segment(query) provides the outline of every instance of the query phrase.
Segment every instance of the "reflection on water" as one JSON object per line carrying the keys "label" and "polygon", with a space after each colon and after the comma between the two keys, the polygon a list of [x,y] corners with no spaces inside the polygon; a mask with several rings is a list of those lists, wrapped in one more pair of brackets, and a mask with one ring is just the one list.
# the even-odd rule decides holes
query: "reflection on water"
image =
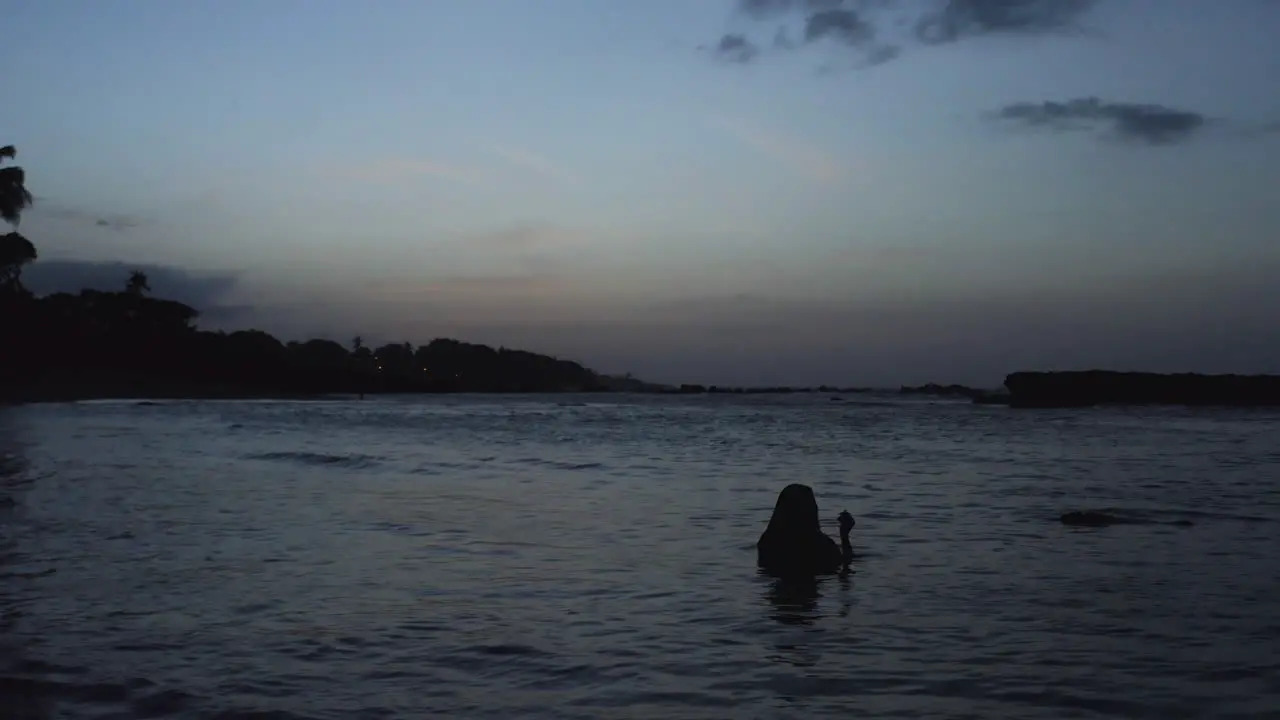
{"label": "reflection on water", "polygon": [[23,674],[24,670],[32,667],[21,637],[14,632],[23,614],[23,603],[18,584],[31,578],[30,574],[22,571],[22,558],[19,553],[16,520],[21,495],[30,482],[29,464],[18,437],[12,410],[0,406],[0,709],[0,717],[16,720],[42,720],[53,717],[50,703],[41,701]]}
{"label": "reflection on water", "polygon": [[[765,598],[772,610],[771,617],[779,623],[786,625],[812,625],[826,615],[847,616],[852,606],[851,592],[853,571],[845,570],[836,575],[808,578],[781,578],[773,577],[764,572],[758,572],[766,582]],[[831,607],[819,607],[819,600],[824,597],[823,587],[828,588],[828,593],[834,586],[837,597],[827,599],[825,603],[837,605],[833,613]]]}
{"label": "reflection on water", "polygon": [[765,596],[774,609],[772,616],[778,623],[796,625],[811,625],[818,616],[819,580],[812,579],[786,578],[788,579],[771,579]]}
{"label": "reflection on water", "polygon": [[16,505],[17,493],[29,483],[30,478],[28,474],[29,464],[22,445],[18,438],[14,411],[0,408],[0,507],[12,507]]}
{"label": "reflection on water", "polygon": [[847,617],[852,606],[852,590],[851,573],[845,572],[837,575],[814,578],[777,578],[759,573],[765,587],[764,598],[770,619],[782,626],[795,629],[775,639],[769,658],[773,661],[799,668],[812,668],[822,662],[824,655],[822,649],[828,630],[840,631],[840,624],[834,622],[828,627],[824,627],[824,621]]}
{"label": "reflection on water", "polygon": [[[1270,469],[1280,464],[1280,419],[1275,414],[1161,410],[1022,413],[958,404],[811,402],[804,398],[583,398],[579,403],[530,397],[299,403],[185,402],[72,404],[0,409],[0,523],[0,718],[422,718],[821,717],[1042,719],[1076,717],[1268,717],[1280,700],[1275,545],[1280,493]],[[846,506],[858,516],[856,573],[796,583],[757,574],[754,547],[780,488],[795,480],[814,486],[825,517]],[[1194,518],[1194,526],[1141,525],[1096,529],[1064,528],[1056,519],[1064,509],[1120,508],[1147,518]]]}

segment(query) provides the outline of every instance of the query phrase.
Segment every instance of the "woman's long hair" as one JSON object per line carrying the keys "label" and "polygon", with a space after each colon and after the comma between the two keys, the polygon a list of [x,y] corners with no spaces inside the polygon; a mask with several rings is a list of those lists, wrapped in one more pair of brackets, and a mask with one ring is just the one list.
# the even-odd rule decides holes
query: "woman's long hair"
{"label": "woman's long hair", "polygon": [[779,495],[765,534],[780,538],[796,537],[821,532],[818,507],[815,496],[811,488],[802,484],[795,483],[785,487]]}

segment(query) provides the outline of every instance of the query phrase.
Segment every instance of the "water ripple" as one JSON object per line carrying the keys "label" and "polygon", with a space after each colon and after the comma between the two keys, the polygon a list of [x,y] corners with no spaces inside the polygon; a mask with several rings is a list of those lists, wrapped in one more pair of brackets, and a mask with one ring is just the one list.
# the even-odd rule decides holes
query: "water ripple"
{"label": "water ripple", "polygon": [[[877,717],[881,718],[1270,717],[1280,699],[1280,586],[1273,559],[1280,498],[1272,470],[1280,458],[1280,417],[1273,413],[1162,409],[1024,413],[952,403],[897,402],[892,396],[845,404],[821,398],[527,398],[378,399],[378,401],[86,403],[9,408],[0,413],[0,549],[0,704],[7,718],[352,718]],[[858,516],[855,574],[811,583],[780,583],[755,573],[753,546],[781,486],[796,479],[814,484],[833,533],[835,512],[846,506]],[[1100,509],[1156,523],[1069,529],[1055,519],[1069,509]]]}

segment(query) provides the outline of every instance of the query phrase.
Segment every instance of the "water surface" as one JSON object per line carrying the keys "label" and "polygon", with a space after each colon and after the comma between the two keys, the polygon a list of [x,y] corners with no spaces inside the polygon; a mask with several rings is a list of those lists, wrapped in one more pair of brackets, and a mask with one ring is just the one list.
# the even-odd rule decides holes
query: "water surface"
{"label": "water surface", "polygon": [[[1035,411],[889,398],[834,402],[825,397],[542,397],[309,402],[106,402],[32,406],[0,410],[0,514],[0,705],[11,718],[421,718],[433,715],[474,718],[1263,718],[1280,713],[1280,484],[1280,413],[1178,409]],[[856,573],[808,586],[782,585],[756,574],[753,548],[780,488],[795,480],[814,485],[830,534],[842,507],[858,516]],[[1153,520],[1193,520],[1192,528],[1158,524],[1075,530],[1055,522],[1059,512],[1108,507]]]}

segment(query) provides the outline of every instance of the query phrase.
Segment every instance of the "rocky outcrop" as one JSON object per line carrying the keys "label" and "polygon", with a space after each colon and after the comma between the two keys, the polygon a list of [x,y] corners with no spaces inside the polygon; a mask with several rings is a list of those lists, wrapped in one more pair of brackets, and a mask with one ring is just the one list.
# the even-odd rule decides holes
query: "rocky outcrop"
{"label": "rocky outcrop", "polygon": [[1006,376],[1005,385],[1009,392],[1009,405],[1021,408],[1055,408],[1084,407],[1107,404],[1150,405],[1226,406],[1245,407],[1280,406],[1280,375],[1216,375],[1139,373],[1104,371],[1074,371],[1070,372],[1016,372]]}

